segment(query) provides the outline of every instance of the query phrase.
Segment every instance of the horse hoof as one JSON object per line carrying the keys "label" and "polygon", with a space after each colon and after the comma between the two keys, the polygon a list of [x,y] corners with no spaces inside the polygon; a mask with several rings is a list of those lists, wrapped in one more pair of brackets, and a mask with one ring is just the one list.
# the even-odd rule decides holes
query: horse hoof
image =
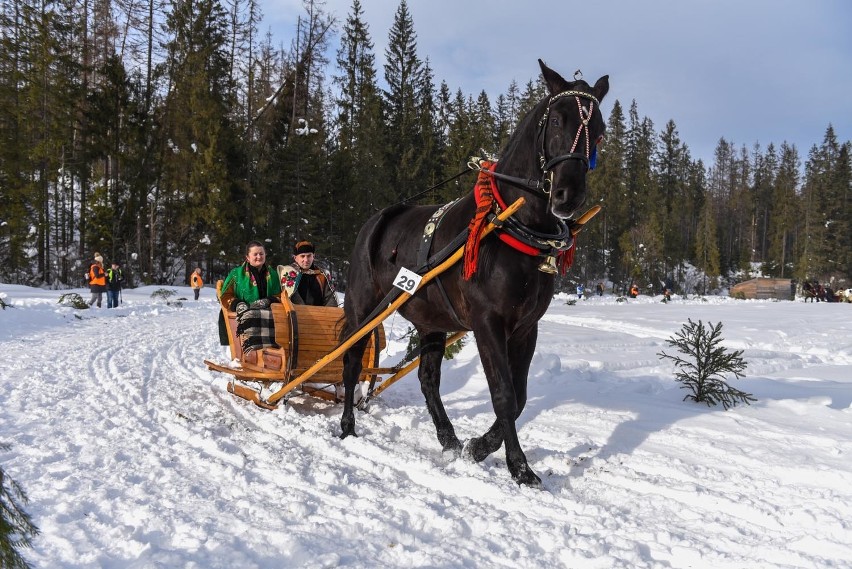
{"label": "horse hoof", "polygon": [[479,443],[480,439],[471,439],[465,442],[462,452],[464,458],[472,462],[482,462],[490,454],[484,451],[481,444]]}
{"label": "horse hoof", "polygon": [[341,440],[346,438],[351,435],[352,436],[357,438],[358,436],[354,429],[349,429],[351,430],[347,430],[343,431],[339,437]]}
{"label": "horse hoof", "polygon": [[459,444],[448,446],[442,449],[442,457],[447,461],[452,461],[456,460],[462,456],[463,452],[463,447],[461,443],[457,443]]}
{"label": "horse hoof", "polygon": [[532,488],[541,489],[542,485],[541,479],[527,466],[521,469],[521,472],[513,476],[513,478],[518,485],[527,486]]}

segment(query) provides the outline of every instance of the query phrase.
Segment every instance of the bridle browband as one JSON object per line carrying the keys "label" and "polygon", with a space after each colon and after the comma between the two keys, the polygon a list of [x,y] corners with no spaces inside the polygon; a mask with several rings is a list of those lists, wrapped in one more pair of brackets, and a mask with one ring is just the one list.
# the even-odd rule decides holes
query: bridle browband
{"label": "bridle browband", "polygon": [[[582,91],[568,90],[556,94],[550,97],[544,113],[538,122],[536,138],[541,138],[541,148],[538,157],[542,175],[539,180],[517,177],[493,171],[489,172],[493,177],[524,189],[542,192],[549,195],[552,187],[553,176],[552,169],[555,165],[567,160],[580,160],[587,170],[591,168],[590,159],[593,151],[588,124],[593,114],[595,105],[599,105],[598,99],[591,94]],[[569,152],[547,159],[545,145],[546,141],[547,123],[552,105],[555,101],[568,96],[573,96],[577,103],[580,122]],[[585,152],[576,152],[581,133],[585,135]],[[581,98],[588,99],[590,103],[588,110],[581,105]],[[479,170],[479,165],[472,161],[468,166],[472,169]]]}

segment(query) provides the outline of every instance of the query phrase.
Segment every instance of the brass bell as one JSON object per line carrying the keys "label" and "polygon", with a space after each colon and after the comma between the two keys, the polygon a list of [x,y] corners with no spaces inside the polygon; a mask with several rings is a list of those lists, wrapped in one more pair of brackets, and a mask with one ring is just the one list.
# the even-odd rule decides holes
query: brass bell
{"label": "brass bell", "polygon": [[550,274],[555,274],[559,271],[556,264],[556,258],[551,255],[547,255],[544,261],[539,265],[538,270],[545,273]]}

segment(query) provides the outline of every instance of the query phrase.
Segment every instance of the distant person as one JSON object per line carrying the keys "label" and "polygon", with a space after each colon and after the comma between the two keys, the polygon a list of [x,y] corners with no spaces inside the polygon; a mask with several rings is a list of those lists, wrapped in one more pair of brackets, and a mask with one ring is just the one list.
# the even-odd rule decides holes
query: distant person
{"label": "distant person", "polygon": [[115,308],[119,306],[120,302],[120,292],[123,287],[124,277],[119,263],[115,262],[111,262],[111,268],[106,271],[107,293],[108,308]]}
{"label": "distant person", "polygon": [[583,297],[585,290],[584,286],[582,283],[578,284],[576,288],[576,292],[578,297],[578,299],[583,299]]}
{"label": "distant person", "polygon": [[282,289],[294,304],[337,307],[338,302],[328,273],[315,265],[315,249],[312,243],[308,241],[300,241],[294,246],[293,253],[294,264],[288,265],[279,265],[277,269]]}
{"label": "distant person", "polygon": [[638,286],[636,284],[632,284],[630,288],[629,294],[631,298],[635,298],[638,296],[639,292]]}
{"label": "distant person", "polygon": [[194,292],[194,299],[199,301],[200,291],[204,284],[201,275],[202,270],[198,266],[193,272],[190,278],[190,285]]}
{"label": "distant person", "polygon": [[812,284],[808,280],[804,280],[802,285],[803,291],[804,301],[806,302],[810,301],[813,302],[816,297],[816,293],[814,289]]}
{"label": "distant person", "polygon": [[107,291],[106,280],[106,276],[103,265],[103,258],[100,254],[96,252],[88,272],[88,284],[90,289],[91,295],[89,306],[93,306],[96,302],[98,308],[102,307],[102,299],[103,293]]}
{"label": "distant person", "polygon": [[602,296],[604,292],[604,286],[602,282],[599,282],[596,286],[596,291],[598,295],[598,296]]}

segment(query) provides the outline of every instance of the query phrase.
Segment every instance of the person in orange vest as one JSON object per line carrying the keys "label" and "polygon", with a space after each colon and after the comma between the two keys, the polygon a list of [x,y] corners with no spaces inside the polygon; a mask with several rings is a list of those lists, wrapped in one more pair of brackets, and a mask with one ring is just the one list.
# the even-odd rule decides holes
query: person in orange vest
{"label": "person in orange vest", "polygon": [[103,293],[107,291],[106,280],[106,276],[103,265],[103,258],[97,251],[94,256],[94,260],[89,269],[88,276],[88,282],[91,294],[91,298],[88,304],[91,306],[96,303],[99,308],[102,306],[102,301]]}
{"label": "person in orange vest", "polygon": [[635,298],[638,296],[639,292],[637,285],[633,284],[632,283],[630,290],[630,296],[631,298]]}
{"label": "person in orange vest", "polygon": [[192,274],[190,278],[190,285],[194,292],[194,298],[196,301],[199,300],[200,291],[204,284],[201,275],[201,268],[197,267]]}

